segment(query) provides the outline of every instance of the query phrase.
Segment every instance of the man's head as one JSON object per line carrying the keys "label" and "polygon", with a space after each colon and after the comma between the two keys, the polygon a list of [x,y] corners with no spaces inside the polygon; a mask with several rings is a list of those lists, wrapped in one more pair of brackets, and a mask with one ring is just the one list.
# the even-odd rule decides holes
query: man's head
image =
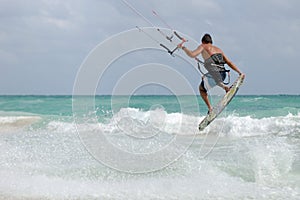
{"label": "man's head", "polygon": [[202,40],[201,40],[203,44],[206,44],[211,43],[212,44],[213,43],[212,38],[209,34],[206,33],[202,38]]}

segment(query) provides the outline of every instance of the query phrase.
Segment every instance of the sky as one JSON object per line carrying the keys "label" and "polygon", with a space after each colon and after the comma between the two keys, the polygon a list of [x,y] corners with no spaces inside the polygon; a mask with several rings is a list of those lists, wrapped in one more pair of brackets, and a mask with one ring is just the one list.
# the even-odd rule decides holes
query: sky
{"label": "sky", "polygon": [[[146,27],[150,25],[130,9],[120,0],[0,0],[0,95],[10,95],[14,94],[27,95],[71,95],[76,77],[81,65],[95,47],[112,36],[137,27]],[[208,0],[192,0],[188,1],[170,0],[126,0],[131,4],[156,26],[165,27],[163,23],[152,14],[152,10],[158,12],[163,19],[176,30],[189,36],[199,42],[204,33],[210,33],[213,37],[214,44],[222,48],[225,53],[246,75],[246,80],[239,94],[300,94],[299,80],[300,64],[298,64],[300,48],[300,1],[296,0]],[[197,87],[200,81],[191,78],[190,83]],[[164,55],[160,59],[164,59]]]}

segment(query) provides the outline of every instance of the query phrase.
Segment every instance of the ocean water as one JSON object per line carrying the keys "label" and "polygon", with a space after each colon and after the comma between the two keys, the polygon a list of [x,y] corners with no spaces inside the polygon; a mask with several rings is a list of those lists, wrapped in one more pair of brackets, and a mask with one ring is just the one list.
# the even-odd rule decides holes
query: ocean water
{"label": "ocean water", "polygon": [[[200,134],[196,127],[207,111],[201,99],[190,96],[114,96],[78,97],[74,99],[70,96],[0,96],[0,199],[168,199],[300,199],[300,96],[275,95],[267,96],[244,96],[238,95],[215,121]],[[213,101],[218,97],[211,97]]]}

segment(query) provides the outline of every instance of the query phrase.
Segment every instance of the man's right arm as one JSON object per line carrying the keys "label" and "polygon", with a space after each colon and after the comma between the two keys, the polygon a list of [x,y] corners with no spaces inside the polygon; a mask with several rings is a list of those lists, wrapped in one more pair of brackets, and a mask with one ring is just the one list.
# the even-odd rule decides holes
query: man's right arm
{"label": "man's right arm", "polygon": [[181,46],[182,49],[189,57],[194,58],[198,56],[200,54],[201,54],[204,49],[202,45],[200,45],[197,47],[198,48],[192,51],[185,47],[186,46]]}

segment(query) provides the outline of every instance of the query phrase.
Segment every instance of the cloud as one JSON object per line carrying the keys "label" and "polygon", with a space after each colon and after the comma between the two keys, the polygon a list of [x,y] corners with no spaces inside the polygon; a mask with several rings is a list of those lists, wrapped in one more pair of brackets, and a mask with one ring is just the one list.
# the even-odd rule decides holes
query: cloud
{"label": "cloud", "polygon": [[[5,90],[0,88],[0,94],[9,91],[13,93],[22,93],[26,90],[16,88],[26,88],[27,93],[31,88],[38,87],[37,91],[45,91],[55,93],[70,93],[77,69],[89,51],[102,41],[114,34],[139,26],[149,26],[120,0],[113,1],[105,0],[100,1],[96,0],[28,0],[24,1],[14,0],[2,0],[0,8],[0,68],[2,72],[0,76],[0,84],[6,86]],[[300,49],[300,20],[299,13],[300,1],[294,0],[267,0],[263,1],[253,0],[238,1],[234,0],[221,1],[217,0],[193,0],[189,1],[169,0],[160,1],[156,0],[151,1],[127,0],[139,10],[157,26],[166,26],[152,14],[152,10],[157,11],[165,21],[177,30],[187,34],[199,41],[204,32],[212,33],[215,43],[223,48],[227,55],[244,70],[249,73],[260,73],[265,78],[272,69],[282,69],[279,74],[273,74],[272,81],[278,80],[282,77],[297,80],[300,71],[296,66]],[[255,81],[264,84],[263,78],[254,80],[249,78],[246,88],[248,93],[256,92],[257,88],[253,87]],[[276,87],[278,91],[287,91],[288,83]],[[289,90],[295,93],[300,93],[298,86]],[[55,85],[63,85],[66,87],[51,87],[51,83]],[[271,89],[267,86],[262,92]],[[31,84],[26,80],[34,79]],[[15,80],[12,87],[11,80]],[[46,79],[48,83],[42,83]],[[25,75],[26,71],[31,73]]]}

